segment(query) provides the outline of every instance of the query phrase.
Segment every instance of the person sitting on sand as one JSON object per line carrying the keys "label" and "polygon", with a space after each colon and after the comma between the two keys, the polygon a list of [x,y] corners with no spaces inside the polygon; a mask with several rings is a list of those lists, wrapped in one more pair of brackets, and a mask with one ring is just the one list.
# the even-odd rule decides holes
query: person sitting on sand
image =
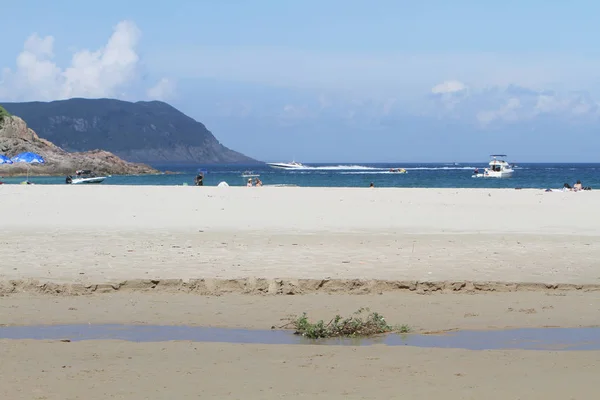
{"label": "person sitting on sand", "polygon": [[262,186],[262,182],[258,177],[256,178],[255,179],[255,186],[258,187]]}
{"label": "person sitting on sand", "polygon": [[573,190],[571,186],[567,183],[565,183],[563,187],[563,191],[571,191]]}
{"label": "person sitting on sand", "polygon": [[374,184],[375,183],[371,182],[369,187],[374,188]]}
{"label": "person sitting on sand", "polygon": [[250,180],[249,178],[246,186],[248,187],[252,187],[253,185],[251,177]]}
{"label": "person sitting on sand", "polygon": [[582,184],[580,180],[578,180],[576,184],[573,186],[573,190],[576,191],[584,190],[583,189]]}

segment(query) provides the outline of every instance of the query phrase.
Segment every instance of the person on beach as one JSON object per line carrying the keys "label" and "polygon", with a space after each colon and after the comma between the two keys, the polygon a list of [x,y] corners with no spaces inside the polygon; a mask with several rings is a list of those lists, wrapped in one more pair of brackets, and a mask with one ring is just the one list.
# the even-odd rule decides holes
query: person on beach
{"label": "person on beach", "polygon": [[248,179],[247,186],[248,187],[252,187],[253,185],[252,179],[250,179],[252,178]]}
{"label": "person on beach", "polygon": [[573,190],[571,186],[567,183],[565,183],[563,187],[563,191],[571,191]]}
{"label": "person on beach", "polygon": [[371,182],[369,187],[372,188],[374,188],[374,184],[375,183]]}
{"label": "person on beach", "polygon": [[582,184],[580,180],[577,180],[577,183],[573,186],[573,190],[575,191],[579,191],[584,189],[583,188]]}
{"label": "person on beach", "polygon": [[201,172],[196,176],[195,181],[195,185],[198,186],[203,186],[203,178],[204,176],[202,172]]}
{"label": "person on beach", "polygon": [[263,185],[261,180],[257,177],[256,179],[255,177],[255,186],[258,187],[262,186]]}

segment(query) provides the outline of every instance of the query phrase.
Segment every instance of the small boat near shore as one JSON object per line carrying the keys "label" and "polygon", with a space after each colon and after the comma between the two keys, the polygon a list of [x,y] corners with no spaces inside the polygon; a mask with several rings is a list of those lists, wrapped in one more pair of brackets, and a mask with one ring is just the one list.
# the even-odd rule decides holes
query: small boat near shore
{"label": "small boat near shore", "polygon": [[260,177],[260,174],[257,174],[252,171],[244,171],[241,176],[243,178],[251,178]]}
{"label": "small boat near shore", "polygon": [[97,176],[90,170],[77,170],[74,177],[70,175],[66,177],[66,184],[98,184],[103,182],[107,178],[102,176]]}
{"label": "small boat near shore", "polygon": [[489,168],[485,168],[483,173],[479,173],[477,169],[472,176],[474,178],[508,178],[513,176],[514,170],[511,165],[503,159],[507,156],[505,155],[491,155],[492,159],[489,163]]}

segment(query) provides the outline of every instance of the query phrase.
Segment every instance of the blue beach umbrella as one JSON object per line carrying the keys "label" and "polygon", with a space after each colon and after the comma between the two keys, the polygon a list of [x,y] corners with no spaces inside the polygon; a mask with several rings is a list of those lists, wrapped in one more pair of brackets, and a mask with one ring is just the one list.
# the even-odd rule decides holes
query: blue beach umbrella
{"label": "blue beach umbrella", "polygon": [[13,164],[13,163],[10,158],[4,155],[0,155],[0,165],[5,164]]}
{"label": "blue beach umbrella", "polygon": [[27,163],[27,183],[29,178],[29,169],[31,164],[44,164],[45,162],[44,158],[40,155],[35,153],[29,152],[24,152],[17,155],[11,158],[12,163]]}
{"label": "blue beach umbrella", "polygon": [[29,152],[24,152],[12,157],[11,161],[14,163],[23,162],[21,163],[33,164],[38,163],[36,164],[41,164],[45,163],[45,162],[44,158],[40,155],[35,153]]}

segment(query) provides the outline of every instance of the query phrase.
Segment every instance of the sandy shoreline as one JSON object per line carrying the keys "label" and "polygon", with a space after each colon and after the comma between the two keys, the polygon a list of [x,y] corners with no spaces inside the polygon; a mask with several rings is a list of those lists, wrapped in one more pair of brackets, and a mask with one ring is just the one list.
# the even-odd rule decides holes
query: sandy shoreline
{"label": "sandy shoreline", "polygon": [[[546,193],[538,190],[253,188],[17,186],[2,185],[0,193],[0,325],[75,324],[165,324],[267,329],[303,312],[327,320],[337,314],[347,315],[364,306],[380,313],[392,324],[407,324],[417,333],[452,329],[501,329],[513,327],[583,327],[600,325],[600,279],[596,262],[600,257],[600,214],[596,212],[599,193]],[[0,397],[10,399],[121,399],[208,398],[259,399],[283,398],[368,399],[411,398],[479,399],[538,398],[562,400],[593,398],[596,393],[599,352],[509,351],[478,351],[400,347],[336,347],[177,342],[141,343],[102,340],[72,343],[0,339]]]}

